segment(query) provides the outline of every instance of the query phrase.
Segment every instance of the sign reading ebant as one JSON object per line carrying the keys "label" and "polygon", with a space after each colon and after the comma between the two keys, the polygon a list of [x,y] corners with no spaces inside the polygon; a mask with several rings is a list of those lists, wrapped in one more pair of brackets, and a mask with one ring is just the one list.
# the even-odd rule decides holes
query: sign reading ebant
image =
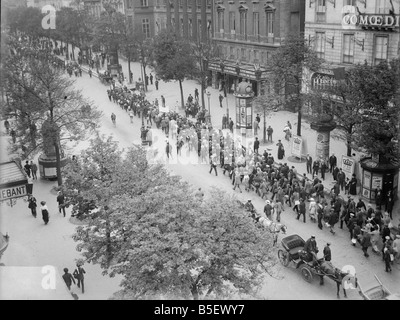
{"label": "sign reading ebant", "polygon": [[5,200],[13,198],[26,196],[27,194],[26,186],[24,185],[19,185],[21,186],[17,186],[8,188],[0,189],[0,200]]}
{"label": "sign reading ebant", "polygon": [[300,136],[294,135],[293,134],[292,145],[292,154],[293,156],[301,158],[302,144],[302,139]]}
{"label": "sign reading ebant", "polygon": [[346,156],[343,155],[342,158],[341,166],[342,170],[346,175],[351,177],[354,172],[355,166],[355,161],[353,158]]}

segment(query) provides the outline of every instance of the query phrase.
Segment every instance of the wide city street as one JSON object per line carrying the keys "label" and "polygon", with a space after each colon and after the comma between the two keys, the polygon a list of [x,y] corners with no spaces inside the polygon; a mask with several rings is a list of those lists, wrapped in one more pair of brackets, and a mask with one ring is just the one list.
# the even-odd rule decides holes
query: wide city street
{"label": "wide city street", "polygon": [[[41,179],[34,181],[34,193],[37,199],[47,201],[50,212],[50,225],[45,227],[40,219],[34,219],[29,212],[26,201],[20,199],[12,208],[2,203],[1,232],[10,234],[11,242],[2,259],[3,264],[10,266],[34,266],[53,265],[61,274],[64,267],[74,268],[74,262],[80,255],[75,249],[76,244],[71,237],[76,226],[70,223],[68,219],[70,209],[67,209],[67,219],[58,214],[55,192],[51,190],[57,183]],[[342,230],[336,226],[336,234],[332,235],[327,227],[320,231],[314,222],[304,223],[295,219],[296,215],[291,208],[286,205],[281,220],[287,227],[287,235],[298,234],[306,239],[315,234],[320,251],[327,243],[331,241],[332,261],[336,267],[353,266],[356,271],[358,281],[364,288],[375,285],[374,273],[392,292],[397,292],[400,287],[400,265],[394,265],[392,273],[386,273],[381,256],[371,253],[369,258],[365,258],[359,246],[352,247],[349,237],[349,233],[346,227]],[[95,77],[90,78],[88,74],[84,72],[82,77],[76,77],[75,87],[94,102],[103,113],[100,132],[105,135],[112,135],[121,148],[127,148],[134,144],[140,144],[140,134],[141,120],[135,116],[131,124],[128,114],[116,104],[109,101],[106,92],[108,88]],[[294,299],[325,300],[336,299],[336,284],[331,280],[327,279],[324,286],[320,286],[318,278],[309,283],[303,280],[299,270],[278,264],[274,269],[274,273],[267,276],[260,295],[260,299]],[[218,176],[209,173],[209,166],[200,164],[165,164],[172,173],[180,176],[197,188],[201,187],[207,197],[211,197],[210,187],[215,186],[231,193],[235,193],[240,200],[244,202],[251,199],[259,213],[263,211],[264,201],[252,191],[240,193],[232,190],[231,180],[222,174],[222,170],[218,167]],[[86,294],[77,293],[81,299],[108,299],[118,288],[121,278],[102,276],[98,265],[86,264]],[[284,140],[282,128],[288,120],[295,126],[297,114],[279,110],[269,115],[267,125],[271,125],[275,132],[273,137],[274,143],[262,144],[261,150],[266,149],[275,155],[277,150],[275,143],[278,139]],[[168,83],[160,82],[159,91],[150,85],[146,97],[150,102],[164,94],[168,106],[179,98],[179,87],[177,83]],[[213,124],[220,121],[224,112],[219,106],[217,89],[207,88],[211,93],[211,111]],[[305,121],[301,127],[306,138],[309,152],[313,157],[316,134]],[[88,141],[83,141],[76,145],[71,145],[67,152],[69,156],[77,154],[88,146]],[[345,153],[344,142],[331,140],[331,151],[338,155]],[[185,95],[193,93],[198,84],[192,80],[186,80],[183,85]],[[2,162],[8,159],[6,147],[10,139],[2,133]],[[299,173],[306,172],[305,163],[295,163],[286,158],[281,161],[295,166]],[[362,299],[356,290],[347,290],[348,299]],[[333,187],[332,176],[328,173],[323,183],[326,188]],[[131,67],[137,80],[141,65],[132,62]],[[399,209],[398,204],[393,211],[395,225],[399,223]],[[117,125],[115,129],[110,118],[112,111],[117,115]],[[234,96],[229,94],[229,104],[233,115]],[[160,135],[164,134],[153,125],[152,127]],[[125,61],[121,59],[124,70],[127,66]],[[280,234],[278,242],[284,235]]]}

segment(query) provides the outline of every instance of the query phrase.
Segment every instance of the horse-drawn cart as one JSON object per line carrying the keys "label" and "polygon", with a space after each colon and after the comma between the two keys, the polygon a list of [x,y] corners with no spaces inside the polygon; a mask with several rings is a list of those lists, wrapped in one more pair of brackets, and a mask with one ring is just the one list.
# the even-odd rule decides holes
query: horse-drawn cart
{"label": "horse-drawn cart", "polygon": [[359,290],[360,295],[362,296],[364,300],[400,300],[400,295],[398,294],[392,294],[387,287],[385,287],[376,275],[374,275],[379,284],[373,287],[372,287],[365,291],[362,289],[360,284],[358,284]]}
{"label": "horse-drawn cart", "polygon": [[111,84],[111,82],[113,78],[107,70],[99,70],[98,74],[99,78],[100,81],[104,84]]}
{"label": "horse-drawn cart", "polygon": [[[325,276],[336,282],[337,286],[337,295],[339,298],[339,289],[343,281],[350,282],[355,286],[357,286],[357,281],[354,275],[345,272],[333,266],[330,261],[326,261],[322,258],[315,261],[307,261],[305,258],[305,252],[303,251],[305,242],[299,235],[295,234],[286,237],[281,240],[282,248],[278,250],[278,257],[283,266],[288,267],[290,263],[295,264],[296,269],[300,269],[303,279],[308,282],[311,282],[315,274],[320,278],[320,285],[324,284],[323,278]],[[343,287],[344,296],[346,297],[345,287]]]}

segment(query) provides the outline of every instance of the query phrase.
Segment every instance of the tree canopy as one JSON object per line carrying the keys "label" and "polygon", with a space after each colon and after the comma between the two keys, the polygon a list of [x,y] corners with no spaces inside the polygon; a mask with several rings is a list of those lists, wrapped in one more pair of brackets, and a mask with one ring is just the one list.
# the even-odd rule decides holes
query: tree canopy
{"label": "tree canopy", "polygon": [[70,164],[65,169],[65,192],[76,203],[79,194],[80,199],[94,200],[99,210],[89,221],[89,225],[78,227],[74,238],[78,243],[78,249],[89,262],[100,263],[105,273],[111,276],[118,274],[123,275],[122,290],[116,293],[114,299],[145,299],[159,297],[187,299],[199,299],[207,297],[227,298],[234,294],[255,294],[260,285],[265,274],[275,262],[270,233],[255,224],[232,197],[218,189],[212,190],[213,197],[200,201],[194,195],[193,188],[178,177],[169,175],[161,165],[152,166],[147,163],[145,152],[140,146],[128,150],[125,155],[118,151],[115,143],[109,138],[99,137],[91,142],[91,146],[78,157],[78,161]]}
{"label": "tree canopy", "polygon": [[274,84],[274,89],[276,94],[285,96],[279,100],[284,101],[289,105],[294,105],[298,112],[297,135],[301,135],[301,131],[302,107],[305,100],[306,93],[302,91],[302,88],[305,70],[312,72],[316,71],[320,68],[322,61],[317,54],[308,44],[303,35],[297,36],[288,36],[281,46],[277,48],[268,61],[266,68],[268,71],[267,76],[268,82]]}

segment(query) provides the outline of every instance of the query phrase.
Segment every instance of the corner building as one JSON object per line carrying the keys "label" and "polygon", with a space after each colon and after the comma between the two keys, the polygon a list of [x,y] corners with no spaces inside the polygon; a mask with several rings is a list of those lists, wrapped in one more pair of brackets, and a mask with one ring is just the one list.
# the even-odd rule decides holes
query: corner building
{"label": "corner building", "polygon": [[311,88],[332,84],[335,80],[335,75],[337,70],[350,68],[354,65],[365,61],[372,66],[384,61],[389,61],[398,57],[400,53],[399,6],[399,0],[306,0],[305,33],[306,40],[326,62],[320,72],[305,76]]}
{"label": "corner building", "polygon": [[252,84],[253,91],[258,95],[264,92],[266,73],[265,65],[272,54],[281,44],[287,35],[304,33],[305,9],[305,0],[234,0],[215,0],[212,8],[214,39],[219,49],[219,58],[215,59],[209,63],[209,68],[212,73],[212,84],[214,88],[223,88],[232,94],[237,84],[244,79]]}

